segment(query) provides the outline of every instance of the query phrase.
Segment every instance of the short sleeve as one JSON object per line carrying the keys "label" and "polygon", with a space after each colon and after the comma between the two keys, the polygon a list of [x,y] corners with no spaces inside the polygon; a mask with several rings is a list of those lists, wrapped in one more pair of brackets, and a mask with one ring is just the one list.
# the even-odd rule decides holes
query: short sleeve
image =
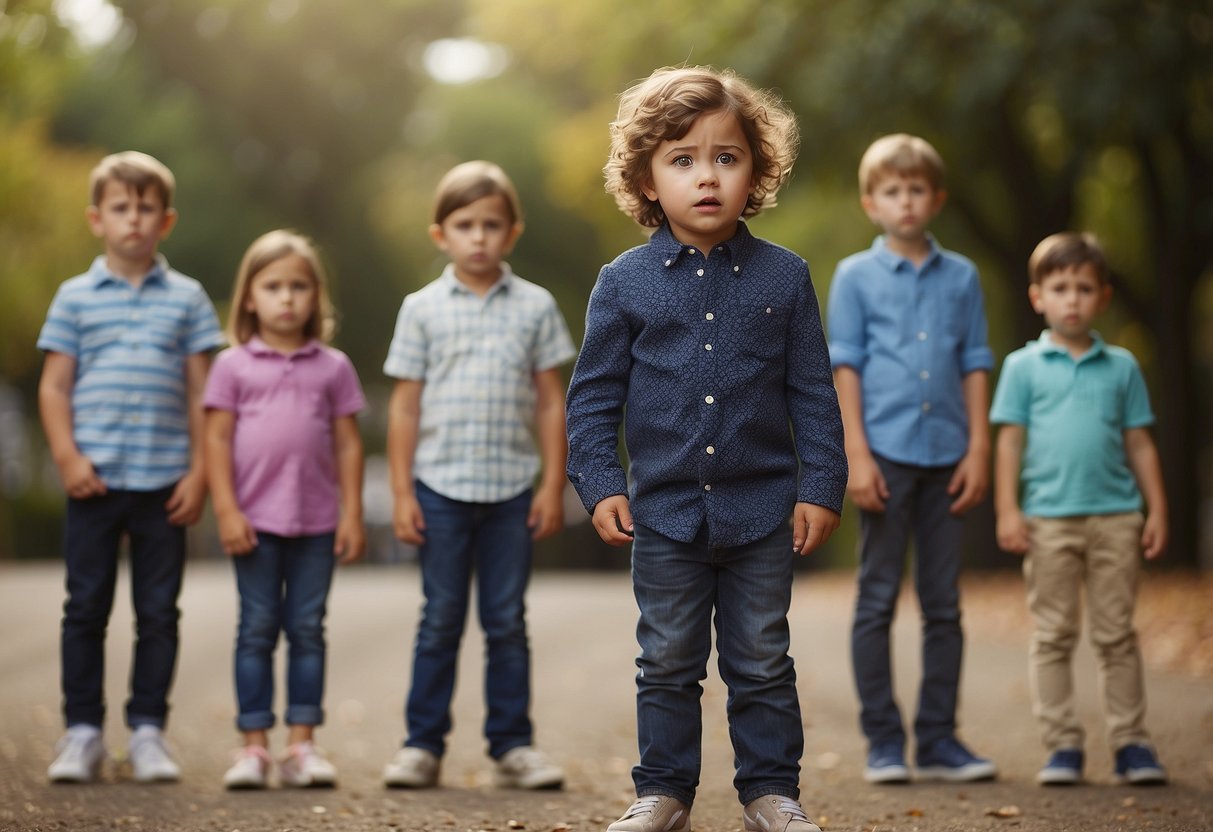
{"label": "short sleeve", "polygon": [[1129,372],[1122,416],[1124,428],[1129,429],[1145,427],[1153,424],[1155,420],[1149,400],[1148,391],[1139,367],[1135,360],[1129,357]]}
{"label": "short sleeve", "polygon": [[409,380],[424,380],[426,373],[427,341],[419,312],[419,304],[416,294],[406,296],[399,311],[393,336],[383,368],[384,373],[393,378]]}
{"label": "short sleeve", "polygon": [[45,352],[56,352],[76,358],[79,354],[80,344],[80,336],[76,313],[74,306],[61,286],[55,295],[48,310],[47,316],[37,340],[37,348]]}
{"label": "short sleeve", "polygon": [[566,324],[552,296],[548,293],[539,322],[534,365],[535,371],[539,372],[554,368],[575,358],[576,351]]}
{"label": "short sleeve", "polygon": [[185,342],[187,355],[208,352],[222,345],[224,340],[213,304],[199,283],[191,299],[189,312],[188,325]]}
{"label": "short sleeve", "polygon": [[337,361],[337,371],[334,377],[332,395],[334,417],[342,417],[357,413],[366,408],[367,402],[354,366],[347,356],[338,350],[334,350]]}
{"label": "short sleeve", "polygon": [[236,411],[239,399],[238,376],[234,365],[239,359],[238,346],[223,351],[216,358],[208,375],[203,398],[203,406],[208,409]]}
{"label": "short sleeve", "polygon": [[851,271],[839,264],[831,281],[827,305],[827,319],[828,343],[831,367],[835,369],[842,366],[847,366],[861,372],[867,360],[867,348],[864,324],[863,301],[858,285]]}
{"label": "short sleeve", "polygon": [[1023,353],[1013,353],[1004,361],[993,399],[990,414],[990,422],[997,424],[1008,424],[1027,425],[1029,420],[1030,400],[1030,383]]}

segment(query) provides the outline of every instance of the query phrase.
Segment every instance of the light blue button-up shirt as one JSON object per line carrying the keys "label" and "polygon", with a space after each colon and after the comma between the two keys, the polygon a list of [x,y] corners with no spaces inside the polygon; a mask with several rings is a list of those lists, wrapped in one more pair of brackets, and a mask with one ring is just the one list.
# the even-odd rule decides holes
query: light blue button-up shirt
{"label": "light blue button-up shirt", "polygon": [[172,485],[188,471],[190,452],[185,366],[187,356],[217,348],[223,340],[213,306],[199,282],[171,269],[160,257],[138,287],[108,271],[104,255],[97,257],[89,271],[62,283],[53,300],[36,344],[41,351],[62,353],[75,359],[75,384],[72,395],[73,437],[78,448],[91,461],[100,478],[111,489],[146,491]]}
{"label": "light blue button-up shirt", "polygon": [[931,253],[919,268],[887,247],[883,236],[877,237],[871,248],[843,259],[837,266],[830,289],[827,312],[831,365],[851,367],[860,375],[864,426],[869,446],[875,454],[899,463],[923,466],[942,466],[957,463],[967,451],[969,434],[962,379],[971,372],[992,370],[994,360],[988,344],[983,298],[976,268],[968,258],[941,248],[931,239]]}

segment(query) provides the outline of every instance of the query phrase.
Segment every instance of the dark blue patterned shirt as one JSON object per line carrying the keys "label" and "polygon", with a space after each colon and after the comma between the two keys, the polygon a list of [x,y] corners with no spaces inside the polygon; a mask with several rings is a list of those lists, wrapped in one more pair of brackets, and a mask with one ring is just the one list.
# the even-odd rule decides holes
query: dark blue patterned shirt
{"label": "dark blue patterned shirt", "polygon": [[848,477],[841,421],[816,297],[805,261],[790,251],[753,236],[742,222],[733,238],[716,246],[706,259],[699,250],[679,243],[663,225],[646,244],[626,252],[602,269],[589,301],[585,335],[568,394],[569,476],[589,512],[605,497],[628,493],[628,479],[618,458],[618,428],[626,413],[625,438],[631,465],[631,509],[635,521],[672,539],[689,543],[707,520],[710,546],[735,546],[762,539],[786,521],[795,501],[813,503],[840,513]]}

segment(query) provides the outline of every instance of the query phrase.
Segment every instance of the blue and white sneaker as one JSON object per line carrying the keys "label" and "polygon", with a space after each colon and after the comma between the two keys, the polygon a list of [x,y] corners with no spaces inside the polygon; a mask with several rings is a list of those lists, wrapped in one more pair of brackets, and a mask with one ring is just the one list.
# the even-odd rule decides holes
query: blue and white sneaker
{"label": "blue and white sneaker", "polygon": [[863,775],[866,782],[878,784],[892,784],[909,782],[909,771],[905,761],[902,743],[889,742],[872,746],[868,754],[866,767]]}
{"label": "blue and white sneaker", "polygon": [[995,779],[998,769],[992,761],[977,756],[953,737],[947,737],[917,751],[917,775],[920,780],[939,780],[951,782],[966,782]]}
{"label": "blue and white sneaker", "polygon": [[1036,779],[1040,785],[1073,785],[1081,782],[1084,762],[1084,753],[1081,749],[1071,748],[1063,748],[1053,752],[1045,765],[1038,773]]}
{"label": "blue and white sneaker", "polygon": [[1136,785],[1160,785],[1168,782],[1165,770],[1158,761],[1151,747],[1141,744],[1131,744],[1118,749],[1115,754],[1115,777],[1118,782]]}

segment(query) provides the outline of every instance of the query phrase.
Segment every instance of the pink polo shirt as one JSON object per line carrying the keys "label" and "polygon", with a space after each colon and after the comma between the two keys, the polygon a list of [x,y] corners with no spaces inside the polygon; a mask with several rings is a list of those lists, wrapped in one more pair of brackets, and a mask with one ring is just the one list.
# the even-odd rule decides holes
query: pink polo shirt
{"label": "pink polo shirt", "polygon": [[355,370],[345,353],[314,340],[288,356],[272,350],[255,336],[248,343],[225,350],[217,356],[209,376],[204,399],[205,408],[232,411],[236,416],[232,443],[235,490],[239,506],[255,529],[283,536],[301,536],[335,531],[339,515],[339,493],[333,431],[333,420],[361,411],[367,404]]}

